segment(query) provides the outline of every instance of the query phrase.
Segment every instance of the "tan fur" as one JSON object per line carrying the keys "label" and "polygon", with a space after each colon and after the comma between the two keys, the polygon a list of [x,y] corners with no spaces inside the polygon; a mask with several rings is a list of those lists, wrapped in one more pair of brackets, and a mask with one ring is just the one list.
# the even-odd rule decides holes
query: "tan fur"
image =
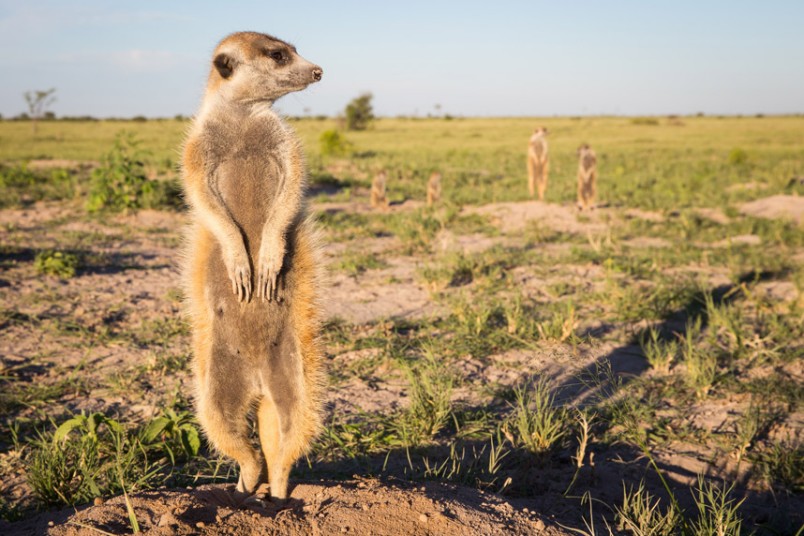
{"label": "tan fur", "polygon": [[373,178],[370,196],[370,203],[373,208],[386,208],[389,204],[386,194],[387,184],[387,175],[385,171],[381,171]]}
{"label": "tan fur", "polygon": [[440,200],[441,196],[441,173],[437,172],[433,172],[430,177],[428,181],[427,190],[427,206],[432,206]]}
{"label": "tan fur", "polygon": [[582,144],[578,150],[579,161],[578,174],[578,187],[577,191],[578,197],[578,208],[582,210],[595,208],[597,185],[597,161],[595,153],[588,144]]}
{"label": "tan fur", "polygon": [[529,180],[528,183],[530,196],[533,197],[538,193],[538,197],[540,201],[544,200],[547,185],[549,169],[549,163],[548,146],[546,138],[548,131],[544,126],[534,130],[533,135],[529,138],[527,163]]}
{"label": "tan fur", "polygon": [[[204,99],[184,145],[182,177],[192,219],[183,274],[188,312],[192,328],[198,418],[212,446],[239,463],[238,498],[243,498],[267,480],[272,498],[286,498],[291,465],[304,453],[320,428],[323,378],[323,353],[319,339],[319,292],[321,273],[315,229],[303,204],[305,165],[300,143],[294,132],[270,109],[273,102],[284,94],[300,90],[321,78],[322,70],[300,57],[292,46],[265,34],[242,32],[227,37],[216,47]],[[261,451],[254,449],[246,415],[255,408]]]}

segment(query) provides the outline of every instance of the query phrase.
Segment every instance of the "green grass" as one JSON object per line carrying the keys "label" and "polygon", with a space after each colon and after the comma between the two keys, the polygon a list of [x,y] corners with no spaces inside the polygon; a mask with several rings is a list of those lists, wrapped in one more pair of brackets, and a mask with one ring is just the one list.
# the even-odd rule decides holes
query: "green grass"
{"label": "green grass", "polygon": [[[600,200],[605,203],[649,209],[666,210],[688,207],[720,207],[776,193],[786,193],[789,178],[801,173],[800,163],[804,155],[800,140],[804,117],[729,118],[684,118],[682,128],[660,121],[655,125],[636,124],[629,118],[591,117],[587,118],[511,118],[442,120],[436,119],[379,119],[368,130],[349,132],[349,140],[361,157],[351,159],[353,171],[371,176],[377,168],[389,170],[389,191],[404,197],[423,199],[429,172],[439,170],[443,173],[444,201],[458,205],[527,199],[524,147],[535,122],[546,123],[550,130],[551,180],[547,199],[552,202],[573,203],[575,194],[576,147],[583,141],[591,143],[600,158]],[[186,122],[171,120],[139,122],[108,121],[88,122],[41,122],[39,134],[32,136],[28,123],[0,121],[0,162],[20,163],[37,157],[97,161],[111,146],[110,140],[121,130],[132,131],[143,143],[143,149],[150,153],[150,165],[164,173],[174,173]],[[323,132],[335,128],[335,121],[300,120],[291,122],[303,140],[314,175],[336,157],[320,155],[319,139]],[[727,188],[747,181],[765,185],[761,189]],[[744,157],[734,158],[734,148],[743,148]]]}

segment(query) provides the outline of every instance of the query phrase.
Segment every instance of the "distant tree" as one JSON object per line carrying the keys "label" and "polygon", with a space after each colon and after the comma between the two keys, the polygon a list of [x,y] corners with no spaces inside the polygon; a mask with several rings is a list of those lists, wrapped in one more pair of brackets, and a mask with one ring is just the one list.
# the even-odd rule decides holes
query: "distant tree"
{"label": "distant tree", "polygon": [[38,90],[36,91],[28,91],[24,93],[24,97],[28,106],[30,116],[32,123],[32,129],[34,136],[37,132],[37,123],[39,119],[43,117],[48,107],[56,100],[54,95],[56,88],[52,88],[45,91]]}
{"label": "distant tree", "polygon": [[373,96],[371,93],[364,93],[350,102],[347,106],[345,111],[346,119],[346,126],[348,130],[362,130],[366,129],[370,121],[374,119],[373,111],[371,103]]}

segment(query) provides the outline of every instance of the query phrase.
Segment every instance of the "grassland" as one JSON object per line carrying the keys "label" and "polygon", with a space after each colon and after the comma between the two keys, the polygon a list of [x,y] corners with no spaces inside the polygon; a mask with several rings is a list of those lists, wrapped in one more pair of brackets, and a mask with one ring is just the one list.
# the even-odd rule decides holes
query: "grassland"
{"label": "grassland", "polygon": [[[796,534],[802,524],[802,390],[804,346],[804,234],[801,223],[783,215],[763,218],[745,211],[746,203],[780,196],[797,201],[804,174],[804,117],[381,119],[366,131],[345,133],[353,150],[341,157],[322,156],[318,138],[337,122],[309,119],[292,121],[304,142],[311,174],[311,205],[324,231],[331,281],[325,338],[331,368],[325,432],[294,474],[296,479],[372,477],[418,482],[445,481],[502,494],[518,508],[543,513],[549,528],[569,527],[589,533],[670,534],[748,533]],[[136,190],[145,180],[174,185],[178,152],[186,122],[166,120],[142,122],[42,122],[34,138],[27,123],[0,122],[0,298],[0,409],[0,516],[9,521],[29,518],[40,510],[166,485],[170,487],[232,481],[233,467],[211,455],[192,417],[189,400],[188,331],[181,316],[176,264],[183,214],[172,187],[135,195],[127,207],[91,209],[97,181],[109,181],[120,160],[106,158],[120,130],[134,133],[138,165],[122,166],[139,180],[120,183]],[[549,127],[552,168],[546,204],[527,200],[524,146],[533,126]],[[600,158],[599,209],[590,213],[575,212],[576,146],[590,142]],[[368,208],[368,186],[378,169],[388,170],[391,208],[379,212]],[[426,178],[436,169],[443,173],[444,201],[433,209],[423,206]]]}

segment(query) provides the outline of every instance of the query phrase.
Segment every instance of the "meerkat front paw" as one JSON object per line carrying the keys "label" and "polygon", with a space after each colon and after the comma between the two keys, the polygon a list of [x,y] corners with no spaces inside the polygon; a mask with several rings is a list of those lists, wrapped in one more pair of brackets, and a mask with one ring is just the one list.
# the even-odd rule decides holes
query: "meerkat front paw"
{"label": "meerkat front paw", "polygon": [[252,291],[251,274],[251,269],[249,259],[244,246],[240,250],[228,251],[224,250],[224,263],[227,269],[228,275],[232,284],[232,289],[239,301],[250,301]]}
{"label": "meerkat front paw", "polygon": [[285,243],[281,240],[269,240],[263,239],[258,257],[257,278],[257,296],[265,300],[270,301],[275,298],[279,301],[281,301],[279,278],[282,267],[285,254]]}

